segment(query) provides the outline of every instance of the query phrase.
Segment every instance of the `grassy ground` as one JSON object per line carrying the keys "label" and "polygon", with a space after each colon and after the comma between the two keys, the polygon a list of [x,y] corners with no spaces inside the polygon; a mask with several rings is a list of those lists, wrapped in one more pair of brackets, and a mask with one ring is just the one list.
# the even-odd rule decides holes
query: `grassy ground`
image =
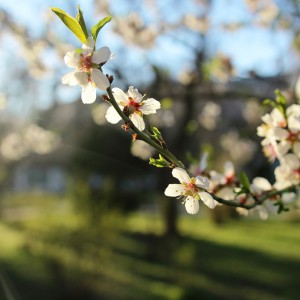
{"label": "grassy ground", "polygon": [[231,221],[220,226],[216,226],[206,219],[184,215],[180,219],[181,238],[168,239],[162,236],[163,225],[159,217],[151,214],[134,214],[126,218],[114,215],[106,215],[96,224],[87,225],[82,217],[68,212],[69,210],[54,210],[49,203],[43,211],[36,210],[31,213],[14,217],[12,212],[0,224],[0,278],[1,286],[0,299],[9,300],[32,300],[39,299],[48,300],[130,299],[258,299],[263,300],[298,299],[300,290],[299,280],[300,274],[300,245],[299,224],[290,222],[277,220],[264,222],[257,220],[247,220]]}

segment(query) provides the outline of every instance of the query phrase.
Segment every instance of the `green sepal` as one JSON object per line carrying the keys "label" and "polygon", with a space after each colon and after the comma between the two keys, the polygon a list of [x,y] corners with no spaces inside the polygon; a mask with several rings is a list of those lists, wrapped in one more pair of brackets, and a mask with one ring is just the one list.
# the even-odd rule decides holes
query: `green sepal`
{"label": "green sepal", "polygon": [[275,92],[276,97],[275,99],[277,103],[281,106],[285,107],[286,106],[286,102],[287,102],[285,97],[281,92],[280,90],[276,89]]}
{"label": "green sepal", "polygon": [[76,16],[76,19],[81,27],[83,32],[84,32],[86,38],[88,38],[88,33],[84,19],[82,10],[81,9],[79,4],[78,6],[78,12]]}
{"label": "green sepal", "polygon": [[249,193],[250,191],[250,183],[248,178],[245,172],[240,172],[238,175],[239,180],[242,186],[242,189],[245,191],[243,192]]}
{"label": "green sepal", "polygon": [[277,107],[277,105],[273,100],[269,99],[264,99],[266,100],[263,100],[262,104],[268,106],[275,107],[273,108]]}
{"label": "green sepal", "polygon": [[158,159],[150,158],[149,163],[151,165],[153,165],[159,168],[167,167],[171,167],[171,164],[165,160],[163,156],[160,154],[159,153],[159,157]]}
{"label": "green sepal", "polygon": [[101,20],[91,28],[91,33],[95,41],[97,40],[97,37],[99,32],[105,24],[106,24],[111,21],[111,17],[105,17],[105,18]]}
{"label": "green sepal", "polygon": [[161,134],[161,133],[158,128],[154,127],[152,127],[152,133],[154,134],[151,134],[151,137],[158,141],[161,146],[165,148],[167,148],[167,147],[166,143]]}
{"label": "green sepal", "polygon": [[83,29],[77,20],[71,16],[61,9],[53,7],[51,7],[51,9],[61,20],[74,34],[82,43],[86,43],[87,37],[88,37],[85,33]]}

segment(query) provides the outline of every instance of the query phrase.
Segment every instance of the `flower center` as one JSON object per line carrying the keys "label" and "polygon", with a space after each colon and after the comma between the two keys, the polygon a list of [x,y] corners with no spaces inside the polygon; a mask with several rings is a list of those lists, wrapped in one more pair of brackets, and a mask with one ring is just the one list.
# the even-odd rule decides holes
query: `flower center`
{"label": "flower center", "polygon": [[286,120],[282,120],[278,122],[277,121],[277,125],[282,128],[286,127],[287,125],[287,124]]}
{"label": "flower center", "polygon": [[298,134],[297,133],[289,132],[289,134],[287,138],[288,141],[293,142],[297,141],[298,139]]}
{"label": "flower center", "polygon": [[273,145],[269,144],[270,145],[267,145],[263,147],[263,151],[265,155],[269,160],[270,162],[274,162],[276,158],[277,155],[275,149]]}
{"label": "flower center", "polygon": [[196,186],[195,182],[195,178],[191,178],[191,181],[188,183],[184,184],[185,188],[184,195],[187,196],[191,196],[196,197],[198,196],[199,188]]}
{"label": "flower center", "polygon": [[295,177],[298,178],[300,177],[300,169],[298,168],[299,169],[294,169],[293,172]]}
{"label": "flower center", "polygon": [[143,104],[141,103],[137,103],[133,98],[129,97],[128,100],[127,106],[130,113],[131,114],[135,112],[139,111],[139,107]]}
{"label": "flower center", "polygon": [[81,69],[86,72],[89,72],[92,67],[93,64],[91,60],[92,56],[92,55],[88,54],[90,55],[81,55]]}
{"label": "flower center", "polygon": [[229,185],[233,183],[234,179],[234,175],[232,174],[227,176],[226,175],[225,181],[226,179],[225,185]]}

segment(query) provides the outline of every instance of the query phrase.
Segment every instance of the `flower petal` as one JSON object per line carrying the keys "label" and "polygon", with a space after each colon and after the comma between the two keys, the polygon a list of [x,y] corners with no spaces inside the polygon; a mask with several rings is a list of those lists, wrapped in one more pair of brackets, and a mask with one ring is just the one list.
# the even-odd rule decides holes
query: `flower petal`
{"label": "flower petal", "polygon": [[66,74],[62,77],[62,82],[63,84],[67,84],[71,86],[75,86],[75,85],[79,84],[77,78],[73,75],[75,75],[75,72],[70,72]]}
{"label": "flower petal", "polygon": [[234,176],[235,172],[235,169],[233,163],[230,161],[226,161],[224,165],[224,174],[227,178],[230,177]]}
{"label": "flower petal", "polygon": [[80,68],[81,54],[77,52],[73,51],[71,52],[67,52],[64,58],[65,63],[68,67],[75,68]]}
{"label": "flower petal", "polygon": [[267,220],[268,218],[268,214],[269,216],[267,209],[265,207],[261,206],[257,206],[256,209],[259,215],[259,217],[263,220]]}
{"label": "flower petal", "polygon": [[289,134],[288,130],[282,128],[276,127],[277,128],[273,128],[272,133],[275,138],[279,140],[285,139],[287,138]]}
{"label": "flower petal", "polygon": [[87,73],[85,72],[74,72],[74,75],[79,85],[81,85],[83,87],[87,86],[88,82],[89,82]]}
{"label": "flower petal", "polygon": [[152,98],[145,100],[142,103],[144,104],[140,107],[140,111],[144,114],[147,115],[156,113],[156,110],[160,108],[161,106],[160,102]]}
{"label": "flower petal", "polygon": [[108,61],[111,55],[111,52],[109,48],[107,47],[103,47],[98,50],[93,52],[93,55],[91,61],[94,63],[99,64],[104,63]]}
{"label": "flower petal", "polygon": [[91,37],[90,37],[86,40],[85,44],[82,45],[82,47],[84,54],[88,54],[92,52],[95,46],[95,40]]}
{"label": "flower petal", "polygon": [[251,186],[251,190],[255,193],[260,194],[261,192],[268,191],[272,189],[272,186],[266,178],[261,177],[257,177],[253,179]]}
{"label": "flower petal", "polygon": [[204,152],[199,163],[199,170],[201,173],[206,170],[206,169],[208,165],[208,163],[207,162],[209,153],[208,152]]}
{"label": "flower petal", "polygon": [[112,89],[113,94],[116,101],[116,102],[120,104],[121,103],[126,103],[127,105],[128,101],[128,95],[126,95],[120,88],[116,88],[116,87]]}
{"label": "flower petal", "polygon": [[106,90],[110,85],[108,78],[98,69],[92,69],[91,72],[91,78],[92,80],[98,88],[102,90]]}
{"label": "flower petal", "polygon": [[134,113],[130,115],[130,118],[134,125],[141,131],[143,131],[145,128],[145,124],[143,119],[138,113]]}
{"label": "flower petal", "polygon": [[284,165],[285,165],[291,169],[294,170],[298,169],[300,166],[300,162],[296,155],[291,153],[289,154],[288,154],[283,158],[281,162],[283,166]]}
{"label": "flower petal", "polygon": [[282,194],[282,201],[287,204],[288,203],[289,203],[293,202],[296,198],[296,194],[292,192],[290,192]]}
{"label": "flower petal", "polygon": [[118,113],[115,109],[115,108],[111,106],[112,107],[109,107],[106,113],[105,117],[109,123],[115,124],[119,122],[121,119],[120,115]]}
{"label": "flower petal", "polygon": [[90,81],[86,86],[82,87],[82,90],[81,97],[84,104],[89,104],[93,103],[96,99],[96,90],[92,83]]}
{"label": "flower petal", "polygon": [[195,179],[195,183],[197,187],[201,188],[206,189],[210,186],[210,182],[209,179],[206,178],[201,176],[197,176]]}
{"label": "flower petal", "polygon": [[198,193],[200,197],[200,198],[204,203],[207,206],[212,209],[216,206],[216,202],[209,193],[205,192],[200,192]]}
{"label": "flower petal", "polygon": [[172,197],[176,197],[181,196],[184,191],[184,186],[183,186],[180,184],[169,184],[164,193],[165,193],[166,196]]}
{"label": "flower petal", "polygon": [[136,89],[132,86],[130,86],[128,90],[128,96],[134,99],[136,103],[137,102],[141,102],[143,98],[143,96],[139,93],[137,89]]}
{"label": "flower petal", "polygon": [[291,143],[286,141],[283,141],[279,143],[274,145],[274,149],[277,155],[278,156],[282,156],[286,155],[288,151],[289,151],[291,147]]}
{"label": "flower petal", "polygon": [[296,156],[297,155],[299,158],[300,156],[300,142],[296,141],[293,145],[293,150]]}
{"label": "flower petal", "polygon": [[190,196],[189,195],[186,199],[185,204],[186,211],[190,214],[194,214],[198,213],[199,209],[199,201],[194,198]]}
{"label": "flower petal", "polygon": [[190,183],[191,179],[187,172],[184,169],[177,167],[173,169],[172,172],[173,177],[174,177],[180,181],[180,183]]}

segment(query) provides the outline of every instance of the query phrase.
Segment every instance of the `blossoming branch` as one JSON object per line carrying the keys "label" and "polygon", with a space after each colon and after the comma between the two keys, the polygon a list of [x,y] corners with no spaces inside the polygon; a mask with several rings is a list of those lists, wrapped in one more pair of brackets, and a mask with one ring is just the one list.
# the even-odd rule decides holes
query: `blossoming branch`
{"label": "blossoming branch", "polygon": [[276,181],[272,185],[266,178],[260,177],[254,178],[251,183],[244,172],[236,174],[234,166],[230,161],[225,163],[223,173],[208,169],[207,158],[209,154],[205,153],[196,167],[192,165],[188,168],[170,151],[159,129],[155,127],[147,128],[144,120],[145,116],[156,113],[161,107],[160,102],[152,98],[147,98],[131,85],[126,93],[117,87],[111,88],[114,76],[104,75],[102,68],[112,55],[110,50],[106,45],[96,51],[97,38],[100,31],[112,18],[108,17],[101,20],[88,32],[81,9],[78,6],[78,13],[75,19],[59,8],[52,8],[52,10],[83,44],[82,48],[67,53],[64,59],[66,65],[74,70],[63,76],[62,83],[72,86],[77,85],[81,86],[82,90],[81,96],[83,103],[88,104],[95,102],[97,88],[108,93],[102,97],[111,105],[106,114],[106,120],[112,124],[116,124],[122,121],[121,127],[127,132],[132,134],[133,140],[141,140],[156,149],[159,154],[158,158],[150,158],[150,164],[160,168],[170,168],[173,175],[180,183],[170,183],[165,190],[165,196],[174,197],[181,200],[189,214],[196,214],[199,210],[199,203],[200,199],[208,208],[212,209],[219,205],[228,205],[236,208],[237,212],[243,215],[247,215],[252,212],[257,212],[262,219],[266,219],[269,213],[287,211],[297,200],[297,195],[300,182],[300,105],[294,104],[288,107],[285,98],[280,91],[276,91],[276,100],[265,100],[265,104],[271,106],[274,110],[262,117],[263,124],[257,128],[257,134],[264,138],[261,143],[264,153],[271,163],[275,161],[279,163],[274,172]]}

